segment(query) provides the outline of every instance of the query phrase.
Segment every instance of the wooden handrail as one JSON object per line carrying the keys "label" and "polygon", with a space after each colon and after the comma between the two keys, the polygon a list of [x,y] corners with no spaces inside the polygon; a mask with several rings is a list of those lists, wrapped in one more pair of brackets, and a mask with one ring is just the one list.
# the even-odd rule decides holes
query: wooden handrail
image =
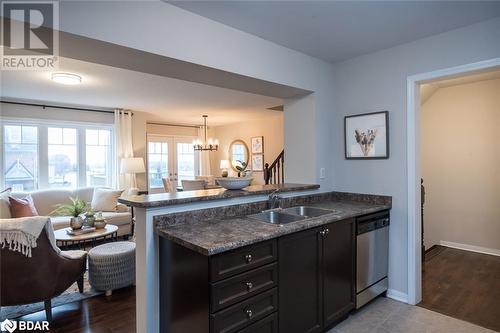
{"label": "wooden handrail", "polygon": [[267,163],[265,165],[264,172],[264,176],[265,184],[284,184],[284,149],[271,164]]}

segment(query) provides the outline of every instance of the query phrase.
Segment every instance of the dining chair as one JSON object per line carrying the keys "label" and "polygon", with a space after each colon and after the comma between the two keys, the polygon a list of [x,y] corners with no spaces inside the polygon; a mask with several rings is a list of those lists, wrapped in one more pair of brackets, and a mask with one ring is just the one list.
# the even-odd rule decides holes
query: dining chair
{"label": "dining chair", "polygon": [[183,191],[197,190],[201,190],[205,189],[206,185],[207,182],[204,180],[182,180],[182,185]]}
{"label": "dining chair", "polygon": [[166,193],[172,193],[176,192],[176,190],[173,186],[172,183],[169,178],[162,178],[163,186]]}

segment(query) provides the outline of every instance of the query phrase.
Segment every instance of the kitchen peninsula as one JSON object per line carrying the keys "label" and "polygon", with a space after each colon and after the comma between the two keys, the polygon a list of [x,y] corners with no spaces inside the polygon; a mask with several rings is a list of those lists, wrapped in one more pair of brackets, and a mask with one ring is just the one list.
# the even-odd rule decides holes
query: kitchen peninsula
{"label": "kitchen peninsula", "polygon": [[[137,331],[144,332],[261,332],[277,332],[279,314],[286,314],[286,318],[296,318],[300,315],[309,315],[308,327],[296,327],[293,320],[287,320],[288,324],[280,323],[280,332],[312,329],[321,332],[345,317],[355,306],[354,282],[355,262],[355,218],[387,211],[391,208],[392,197],[338,192],[319,192],[319,185],[282,184],[249,186],[243,190],[231,191],[219,189],[121,198],[120,202],[134,207],[136,212],[136,265]],[[285,213],[294,208],[306,206],[317,215],[298,218],[291,223],[273,224],[257,219],[258,214],[269,209],[269,194],[277,191],[280,196],[280,211]],[[306,267],[312,261],[318,264],[312,275],[303,274],[299,258]],[[300,309],[295,302],[308,297],[313,292],[319,297],[306,299],[312,306]],[[302,288],[292,281],[301,277],[305,279]],[[336,297],[322,297],[323,292],[335,293]],[[328,285],[320,281],[340,281]],[[324,268],[321,262],[329,262]],[[343,267],[332,271],[332,267]],[[242,285],[247,287],[240,291]]]}
{"label": "kitchen peninsula", "polygon": [[[319,185],[287,184],[275,184],[273,185],[253,185],[241,190],[230,190],[218,189],[193,191],[122,197],[119,202],[134,208],[135,218],[136,264],[136,332],[158,333],[160,316],[159,309],[160,304],[159,299],[159,239],[155,226],[155,221],[170,214],[185,212],[185,216],[189,216],[189,212],[210,209],[220,212],[222,207],[230,206],[235,207],[242,205],[267,201],[269,194],[276,190],[280,191],[282,198],[319,193]],[[233,216],[240,213],[237,209],[233,209]]]}

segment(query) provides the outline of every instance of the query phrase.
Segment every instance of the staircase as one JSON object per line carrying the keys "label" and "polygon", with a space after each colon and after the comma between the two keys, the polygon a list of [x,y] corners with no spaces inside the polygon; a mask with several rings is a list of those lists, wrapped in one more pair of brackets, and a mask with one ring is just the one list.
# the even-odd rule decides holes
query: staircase
{"label": "staircase", "polygon": [[264,176],[265,184],[284,184],[284,149],[271,164],[267,163],[265,165],[264,172]]}

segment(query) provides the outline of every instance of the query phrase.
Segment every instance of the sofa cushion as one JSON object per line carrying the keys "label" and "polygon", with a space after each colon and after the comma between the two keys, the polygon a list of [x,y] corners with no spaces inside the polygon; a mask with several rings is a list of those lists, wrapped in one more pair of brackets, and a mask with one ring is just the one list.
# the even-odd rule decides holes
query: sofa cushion
{"label": "sofa cushion", "polygon": [[124,191],[122,190],[112,190],[99,188],[95,188],[92,200],[91,207],[94,211],[116,212],[116,208],[118,204],[118,199]]}
{"label": "sofa cushion", "polygon": [[10,211],[12,218],[16,218],[29,217],[37,216],[39,215],[35,206],[32,199],[31,194],[23,198],[9,197]]}
{"label": "sofa cushion", "polygon": [[105,219],[107,223],[112,224],[119,226],[130,224],[131,224],[132,215],[128,212],[120,213],[107,212],[103,212],[103,214],[102,214]]}
{"label": "sofa cushion", "polygon": [[11,187],[0,192],[0,219],[6,219],[11,218],[10,208],[9,197],[11,193]]}

